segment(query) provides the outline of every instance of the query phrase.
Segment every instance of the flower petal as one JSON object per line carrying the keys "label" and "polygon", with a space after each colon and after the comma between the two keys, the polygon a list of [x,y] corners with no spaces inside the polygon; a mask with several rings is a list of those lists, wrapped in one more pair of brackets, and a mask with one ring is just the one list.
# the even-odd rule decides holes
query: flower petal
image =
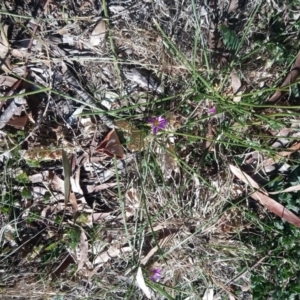
{"label": "flower petal", "polygon": [[155,136],[158,132],[159,128],[156,126],[154,126],[153,129],[153,133]]}

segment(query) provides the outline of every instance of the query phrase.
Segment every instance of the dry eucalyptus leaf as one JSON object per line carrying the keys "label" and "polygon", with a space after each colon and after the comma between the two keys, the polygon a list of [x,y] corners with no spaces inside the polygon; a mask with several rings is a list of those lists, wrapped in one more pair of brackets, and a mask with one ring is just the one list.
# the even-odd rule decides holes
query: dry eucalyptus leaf
{"label": "dry eucalyptus leaf", "polygon": [[118,248],[114,246],[110,246],[108,250],[103,252],[96,257],[94,261],[94,264],[101,264],[106,262],[115,257],[117,257],[124,253],[132,251],[131,247],[126,247]]}
{"label": "dry eucalyptus leaf", "polygon": [[151,299],[151,291],[147,285],[145,283],[141,268],[142,267],[139,267],[136,275],[136,283],[138,287],[142,290],[148,299]]}
{"label": "dry eucalyptus leaf", "polygon": [[25,115],[21,116],[13,116],[7,123],[7,125],[9,125],[17,129],[24,130],[25,127],[28,121],[28,115]]}
{"label": "dry eucalyptus leaf", "polygon": [[[239,78],[235,72],[231,72],[231,84],[232,90],[234,94],[241,88],[241,82]],[[236,103],[241,101],[241,97],[239,96],[239,92],[237,96],[235,96],[233,97],[233,101],[236,102]]]}
{"label": "dry eucalyptus leaf", "polygon": [[118,160],[124,158],[125,154],[121,144],[118,136],[115,130],[114,129],[110,131],[105,138],[99,145],[96,149],[96,151],[105,153],[106,154],[112,157],[114,157],[115,154]]}
{"label": "dry eucalyptus leaf", "polygon": [[[0,129],[2,129],[9,121],[13,116],[14,115],[20,115],[23,109],[23,105],[24,105],[27,103],[25,98],[23,96],[19,96],[17,94],[13,101],[11,101],[9,105],[6,107],[5,111],[1,114],[0,119]],[[19,92],[21,93],[20,94],[24,93],[24,90],[23,90]]]}
{"label": "dry eucalyptus leaf", "polygon": [[7,75],[0,75],[0,86],[4,86],[11,87],[18,81],[18,79]]}
{"label": "dry eucalyptus leaf", "polygon": [[116,126],[123,132],[125,137],[128,141],[126,144],[127,148],[131,151],[135,152],[136,151],[141,151],[147,146],[148,142],[145,132],[141,130],[132,124],[132,123],[125,120],[117,120],[116,122]]}
{"label": "dry eucalyptus leaf", "polygon": [[285,150],[287,151],[282,151],[277,154],[274,158],[269,158],[263,161],[263,165],[265,169],[266,168],[278,162],[283,158],[290,155],[291,154],[296,151],[300,149],[300,142]]}
{"label": "dry eucalyptus leaf", "polygon": [[75,215],[77,213],[78,209],[77,201],[76,196],[72,191],[70,194],[69,201],[72,207],[73,213]]}
{"label": "dry eucalyptus leaf", "polygon": [[254,193],[250,195],[250,197],[256,200],[271,211],[272,212],[281,218],[294,225],[300,228],[300,220],[297,216],[282,205],[271,198],[259,192],[254,192]]}
{"label": "dry eucalyptus leaf", "polygon": [[292,186],[283,190],[274,192],[273,192],[268,193],[274,195],[277,194],[282,193],[295,191],[299,191],[300,189],[300,185],[294,185],[296,186]]}
{"label": "dry eucalyptus leaf", "polygon": [[64,180],[63,180],[56,175],[53,170],[49,170],[48,177],[49,182],[53,189],[54,189],[61,192],[63,194],[65,194]]}
{"label": "dry eucalyptus leaf", "polygon": [[[287,76],[284,81],[281,85],[281,87],[283,87],[291,84],[294,83],[297,78],[299,74],[300,64],[300,53],[298,53],[296,60],[291,70]],[[282,96],[284,92],[278,90],[266,101],[269,102],[275,102],[279,100]]]}
{"label": "dry eucalyptus leaf", "polygon": [[230,3],[228,10],[228,14],[233,13],[238,9],[239,5],[239,0],[231,0]]}
{"label": "dry eucalyptus leaf", "polygon": [[214,298],[214,292],[213,288],[208,288],[210,289],[206,289],[206,290],[203,297],[202,296],[202,300],[213,300]]}
{"label": "dry eucalyptus leaf", "polygon": [[79,250],[79,257],[80,255],[77,271],[75,272],[77,272],[81,269],[88,259],[88,242],[87,237],[83,230],[82,229],[80,237]]}
{"label": "dry eucalyptus leaf", "polygon": [[96,26],[93,31],[90,37],[90,42],[92,46],[98,46],[105,38],[106,27],[106,23],[104,20],[100,20],[100,21]]}
{"label": "dry eucalyptus leaf", "polygon": [[262,191],[263,192],[267,195],[268,193],[261,188],[251,177],[244,172],[242,171],[238,168],[232,165],[229,165],[231,172],[242,181],[247,184],[249,185],[253,188],[255,188]]}
{"label": "dry eucalyptus leaf", "polygon": [[7,72],[7,71],[11,70],[10,59],[7,54],[8,54],[9,50],[9,43],[7,39],[7,34],[8,26],[6,25],[2,26],[0,26],[1,33],[0,46],[0,61],[1,61],[0,65],[3,70],[3,71]]}

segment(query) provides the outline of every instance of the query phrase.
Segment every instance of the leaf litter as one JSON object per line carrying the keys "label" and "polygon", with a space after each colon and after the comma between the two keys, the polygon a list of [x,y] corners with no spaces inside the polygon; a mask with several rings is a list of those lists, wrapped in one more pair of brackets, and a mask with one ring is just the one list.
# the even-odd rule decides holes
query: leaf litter
{"label": "leaf litter", "polygon": [[[201,133],[201,123],[197,123],[198,128],[193,127],[188,120],[181,122],[177,127],[172,125],[163,132],[151,137],[142,125],[148,121],[148,105],[153,101],[158,111],[165,107],[156,100],[177,94],[176,103],[166,107],[173,113],[174,119],[186,119],[179,105],[181,86],[188,84],[187,68],[169,50],[163,37],[150,26],[151,14],[172,13],[172,7],[161,1],[151,8],[146,2],[135,3],[138,21],[140,25],[132,21],[132,10],[127,4],[117,5],[109,4],[111,19],[99,19],[102,8],[88,1],[63,8],[61,2],[47,1],[39,10],[52,18],[34,24],[30,22],[25,24],[21,36],[25,38],[22,44],[7,17],[1,33],[0,49],[1,67],[7,74],[0,74],[1,96],[12,96],[1,110],[2,128],[12,137],[0,144],[6,152],[16,147],[19,161],[26,166],[27,178],[19,164],[11,178],[17,196],[20,189],[15,179],[26,183],[16,205],[20,213],[15,231],[8,227],[4,243],[9,256],[13,256],[15,247],[28,244],[28,250],[20,250],[15,257],[17,262],[22,255],[34,262],[44,261],[49,265],[48,274],[59,277],[78,279],[78,287],[68,290],[83,291],[80,280],[88,281],[91,294],[95,275],[102,277],[104,283],[110,283],[113,272],[135,275],[132,267],[125,269],[122,265],[135,260],[146,268],[163,259],[169,260],[163,284],[170,287],[199,277],[192,269],[198,264],[210,270],[209,278],[228,295],[233,296],[223,284],[235,275],[230,264],[219,265],[211,260],[213,250],[206,247],[207,239],[217,239],[226,245],[228,234],[241,231],[242,222],[227,230],[223,223],[223,234],[218,231],[218,221],[207,226],[202,236],[196,231],[210,219],[214,219],[229,197],[240,198],[240,183],[234,183],[220,162],[224,149],[215,141],[219,137],[217,117],[203,123],[205,128]],[[226,13],[233,16],[239,12],[239,1],[231,1],[219,9],[216,1],[208,6],[197,5],[203,27],[209,37],[208,46],[217,62],[228,66],[239,41],[238,36],[229,24],[223,22]],[[230,169],[240,180],[256,189],[250,196],[279,216],[298,226],[299,222],[296,216],[269,197],[267,192],[246,173],[231,165]],[[182,22],[193,12],[191,4],[179,9],[174,7],[178,14],[178,23],[175,28],[173,39],[188,58],[192,56],[194,28],[189,22]],[[234,94],[233,102],[243,102],[239,95],[242,84],[236,72],[232,72],[225,96]],[[144,176],[137,167],[141,162],[153,169],[153,160],[145,155],[150,150],[161,173],[149,176],[142,186],[137,184]],[[183,126],[190,126],[195,136],[205,136],[208,142],[189,147],[189,140],[179,139]],[[25,97],[19,117],[10,106],[18,102],[17,91],[39,91],[43,86],[49,90]],[[286,143],[287,151],[279,150],[278,154],[263,161],[264,165],[272,164],[298,150],[297,144],[290,146]],[[152,294],[142,269],[138,267],[135,281],[148,299]],[[205,157],[214,154],[216,163],[206,169],[200,168],[193,156],[195,151]],[[219,106],[201,108],[190,101],[189,105],[199,117],[218,112]],[[297,58],[292,70],[284,81],[283,87],[296,81]],[[214,297],[213,289],[201,288],[200,297]],[[19,267],[26,273],[32,266],[24,261],[15,265],[15,272]],[[19,5],[15,8],[21,16],[32,7]],[[117,51],[113,53],[107,34],[113,35]],[[204,258],[200,262],[191,251],[195,244],[198,251]],[[199,177],[201,171],[211,184],[210,190]],[[127,142],[121,139],[121,131],[130,133]],[[275,102],[283,95],[276,93],[270,99]],[[112,63],[114,59],[120,60],[117,71]],[[280,192],[297,191],[299,187],[295,186]],[[16,138],[12,127],[23,132]],[[185,164],[192,168],[191,176],[184,168]],[[180,185],[184,187],[177,196],[174,192]],[[92,251],[93,243],[104,246]],[[136,114],[132,122],[127,120],[131,113]],[[57,223],[62,225],[63,234],[57,230]],[[92,117],[84,116],[86,112],[95,112]],[[28,232],[37,239],[26,238]],[[107,21],[112,22],[111,30],[106,25]],[[250,79],[253,72],[242,76]],[[174,203],[169,206],[168,199],[173,199]],[[38,266],[35,273],[44,271]],[[224,120],[231,122],[224,112]],[[17,232],[21,238],[12,237]],[[217,17],[212,19],[208,11]],[[177,30],[184,25],[185,31]],[[162,258],[162,249],[167,255]],[[162,189],[162,182],[168,186]],[[119,201],[124,201],[123,209]],[[220,271],[225,266],[227,272]]]}

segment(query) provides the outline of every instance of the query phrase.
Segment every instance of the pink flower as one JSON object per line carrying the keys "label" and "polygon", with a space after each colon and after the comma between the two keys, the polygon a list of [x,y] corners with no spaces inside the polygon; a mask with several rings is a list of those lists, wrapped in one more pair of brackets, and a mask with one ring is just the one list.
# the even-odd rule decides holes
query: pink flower
{"label": "pink flower", "polygon": [[148,123],[150,123],[152,127],[152,131],[155,136],[159,130],[162,130],[166,128],[167,124],[167,120],[161,116],[153,118],[152,118],[148,120]]}
{"label": "pink flower", "polygon": [[153,268],[151,272],[152,276],[150,276],[150,280],[154,282],[156,282],[160,280],[163,276],[161,275],[162,269],[158,268]]}
{"label": "pink flower", "polygon": [[216,107],[211,107],[209,110],[210,115],[211,114],[215,114],[216,112]]}

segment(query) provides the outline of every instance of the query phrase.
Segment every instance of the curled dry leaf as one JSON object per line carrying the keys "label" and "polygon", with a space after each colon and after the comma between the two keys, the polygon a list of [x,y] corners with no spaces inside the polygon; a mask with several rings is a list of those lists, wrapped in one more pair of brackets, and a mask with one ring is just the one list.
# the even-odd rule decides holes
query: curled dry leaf
{"label": "curled dry leaf", "polygon": [[239,0],[231,0],[230,3],[229,7],[228,8],[228,14],[233,13],[238,9],[239,5]]}
{"label": "curled dry leaf", "polygon": [[283,190],[274,192],[270,192],[269,194],[273,194],[271,195],[282,193],[295,191],[299,191],[300,189],[300,185],[294,185],[296,186],[292,186]]}
{"label": "curled dry leaf", "polygon": [[106,23],[104,20],[100,20],[100,21],[96,26],[93,31],[90,37],[90,42],[92,46],[97,46],[103,41],[105,37],[106,27]]}
{"label": "curled dry leaf", "polygon": [[78,210],[77,200],[75,194],[71,192],[70,194],[69,201],[72,207],[73,212],[74,216],[77,212]]}
{"label": "curled dry leaf", "polygon": [[[9,121],[14,115],[20,115],[23,109],[23,105],[27,104],[26,103],[26,99],[22,96],[18,95],[17,94],[13,101],[10,102],[10,103],[0,117],[0,129],[2,129]],[[20,91],[20,94],[24,93],[25,90],[21,90],[23,91]]]}
{"label": "curled dry leaf", "polygon": [[287,151],[282,151],[277,154],[274,158],[269,158],[265,160],[264,160],[263,164],[264,168],[265,168],[274,164],[278,162],[283,158],[290,155],[291,154],[296,151],[300,149],[300,142],[285,150]]}
{"label": "curled dry leaf", "polygon": [[[257,191],[250,194],[250,197],[257,201],[267,208],[272,212],[290,223],[298,227],[300,227],[300,220],[297,216],[287,209],[282,205],[273,199],[262,193],[262,192]],[[236,167],[230,165],[230,168],[233,173],[241,180],[246,183],[249,182],[249,176]],[[259,186],[252,178],[251,180],[251,184],[255,187]]]}
{"label": "curled dry leaf", "polygon": [[64,180],[60,179],[55,173],[53,170],[49,170],[48,174],[48,178],[49,182],[53,189],[54,189],[61,192],[63,194],[65,194]]}
{"label": "curled dry leaf", "polygon": [[96,149],[96,151],[105,153],[106,154],[112,157],[114,157],[115,154],[117,158],[120,159],[124,158],[124,151],[121,144],[118,136],[115,130],[116,129],[114,129],[110,131],[105,138],[99,145]]}
{"label": "curled dry leaf", "polygon": [[79,247],[79,260],[78,267],[76,272],[77,272],[81,269],[88,259],[88,242],[87,237],[83,230],[81,230],[80,240]]}
{"label": "curled dry leaf", "polygon": [[148,142],[147,138],[146,140],[146,135],[144,131],[139,129],[130,122],[125,120],[118,120],[115,122],[117,127],[121,130],[128,141],[126,144],[127,149],[128,149],[133,152],[137,151],[141,151],[147,146]]}
{"label": "curled dry leaf", "polygon": [[7,75],[0,75],[0,86],[4,86],[11,87],[18,81],[18,79]]}
{"label": "curled dry leaf", "polygon": [[24,130],[25,127],[28,121],[28,115],[25,115],[21,116],[13,116],[7,123],[7,125],[11,126],[17,129]]}
{"label": "curled dry leaf", "polygon": [[253,188],[255,188],[262,191],[263,192],[267,195],[268,194],[267,191],[263,190],[251,177],[242,171],[238,168],[232,165],[229,165],[231,172],[242,181],[246,184],[250,185]]}
{"label": "curled dry leaf", "polygon": [[148,299],[151,299],[151,291],[147,286],[144,280],[144,278],[142,272],[141,267],[138,267],[138,270],[136,276],[136,283],[138,287],[142,290]]}
{"label": "curled dry leaf", "polygon": [[259,202],[264,206],[266,207],[272,212],[283,219],[299,228],[300,226],[300,219],[293,213],[284,207],[284,206],[277,202],[273,199],[267,196],[262,193],[257,191],[250,195],[251,197]]}
{"label": "curled dry leaf", "polygon": [[3,25],[5,26],[0,25],[1,36],[0,41],[0,66],[4,72],[9,72],[10,69],[11,71],[10,58],[8,57],[9,49],[9,43],[7,37],[8,25]]}
{"label": "curled dry leaf", "polygon": [[202,300],[213,300],[214,298],[214,292],[213,288],[209,288],[208,290],[207,288],[202,298]]}
{"label": "curled dry leaf", "polygon": [[[239,78],[235,72],[232,72],[231,75],[231,84],[233,93],[236,94],[241,87],[241,82]],[[233,101],[236,102],[236,103],[241,101],[241,97],[239,96],[241,93],[241,92],[239,93],[235,96],[233,97]]]}
{"label": "curled dry leaf", "polygon": [[177,229],[168,229],[164,228],[162,234],[164,234],[160,237],[159,238],[159,247],[158,245],[153,247],[141,261],[141,265],[146,265],[147,263],[150,259],[158,250],[158,249],[163,247],[169,242],[173,239],[178,231]]}
{"label": "curled dry leaf", "polygon": [[[281,85],[281,87],[287,86],[288,85],[294,83],[297,78],[299,74],[300,66],[300,51],[297,56],[296,60],[291,70],[287,76],[284,81]],[[282,96],[284,92],[279,90],[278,90],[266,101],[269,102],[275,102],[279,100]]]}
{"label": "curled dry leaf", "polygon": [[117,257],[124,253],[132,251],[131,248],[132,247],[127,247],[117,248],[114,246],[110,246],[108,250],[103,252],[95,258],[94,263],[97,264],[101,264],[106,262],[115,257]]}

